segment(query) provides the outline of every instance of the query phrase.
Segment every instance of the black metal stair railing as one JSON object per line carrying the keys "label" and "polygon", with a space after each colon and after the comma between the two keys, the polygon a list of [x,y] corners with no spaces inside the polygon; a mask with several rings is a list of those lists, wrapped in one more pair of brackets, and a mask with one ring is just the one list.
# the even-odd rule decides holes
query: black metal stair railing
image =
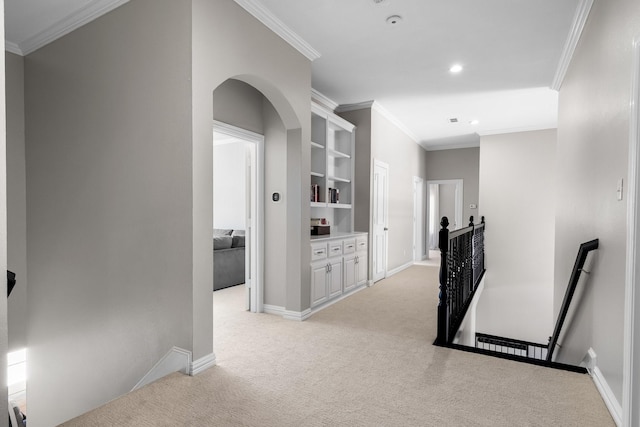
{"label": "black metal stair railing", "polygon": [[469,227],[452,231],[448,230],[449,222],[447,217],[443,217],[441,221],[442,228],[439,233],[439,246],[441,253],[440,280],[440,289],[438,311],[438,329],[435,344],[440,345],[451,344],[468,308],[485,270],[484,255],[484,236],[485,222],[483,216],[481,224],[475,225],[471,216]]}

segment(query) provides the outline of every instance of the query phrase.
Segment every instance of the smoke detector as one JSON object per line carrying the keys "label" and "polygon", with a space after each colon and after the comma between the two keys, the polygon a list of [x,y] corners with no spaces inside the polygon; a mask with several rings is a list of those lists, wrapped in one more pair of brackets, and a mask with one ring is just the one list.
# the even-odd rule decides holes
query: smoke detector
{"label": "smoke detector", "polygon": [[393,15],[389,17],[388,17],[386,21],[387,24],[392,26],[397,25],[403,20],[401,16],[397,15]]}

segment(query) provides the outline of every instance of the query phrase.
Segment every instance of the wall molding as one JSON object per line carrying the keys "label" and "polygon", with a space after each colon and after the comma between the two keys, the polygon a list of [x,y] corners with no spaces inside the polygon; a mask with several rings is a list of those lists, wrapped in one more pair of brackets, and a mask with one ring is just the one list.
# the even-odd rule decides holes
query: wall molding
{"label": "wall molding", "polygon": [[20,56],[24,56],[24,54],[17,44],[12,42],[8,41],[5,40],[5,50],[11,53],[13,53]]}
{"label": "wall molding", "polygon": [[338,113],[343,112],[355,111],[370,108],[380,114],[404,133],[414,142],[420,145],[419,140],[411,130],[407,127],[400,120],[381,105],[378,101],[371,100],[358,103],[340,105],[334,110]]}
{"label": "wall molding", "polygon": [[581,0],[576,10],[575,16],[559,62],[557,70],[551,85],[551,89],[559,91],[561,87],[566,74],[585,26],[590,12],[594,2],[594,0]]}
{"label": "wall molding", "polygon": [[292,46],[299,52],[311,61],[319,58],[321,54],[302,38],[287,26],[262,4],[257,0],[234,0],[237,4]]}
{"label": "wall molding", "polygon": [[640,409],[637,403],[640,385],[636,373],[638,368],[637,363],[640,358],[640,342],[635,341],[635,332],[636,324],[640,319],[636,314],[636,310],[640,305],[640,294],[635,291],[640,273],[640,267],[638,263],[640,240],[640,130],[640,35],[633,40],[632,56],[632,75],[630,103],[630,115],[628,181],[626,185],[627,209],[627,224],[626,259],[623,340],[624,338],[623,363],[623,388],[622,417],[625,425],[637,425],[640,420]]}
{"label": "wall molding", "polygon": [[311,309],[306,309],[305,311],[299,312],[287,310],[284,310],[284,312],[282,315],[283,318],[289,320],[299,321],[303,321],[309,318],[313,314]]}
{"label": "wall molding", "polygon": [[89,2],[83,7],[74,12],[50,26],[44,30],[20,42],[16,45],[21,54],[25,56],[96,19],[128,2],[130,0],[94,0]]}
{"label": "wall molding", "polygon": [[204,371],[216,365],[216,357],[214,353],[210,353],[210,354],[191,362],[189,368],[189,372],[188,370],[190,376],[194,376],[199,374]]}
{"label": "wall molding", "polygon": [[589,371],[593,381],[614,421],[618,427],[622,426],[622,408],[621,406],[607,382],[604,376],[597,366],[593,370]]}
{"label": "wall molding", "polygon": [[132,389],[132,392],[165,376],[179,371],[186,374],[189,373],[190,369],[192,353],[190,351],[174,346],[152,367]]}
{"label": "wall molding", "polygon": [[317,102],[325,107],[329,108],[332,112],[336,110],[340,105],[334,101],[312,87],[311,92],[311,98]]}

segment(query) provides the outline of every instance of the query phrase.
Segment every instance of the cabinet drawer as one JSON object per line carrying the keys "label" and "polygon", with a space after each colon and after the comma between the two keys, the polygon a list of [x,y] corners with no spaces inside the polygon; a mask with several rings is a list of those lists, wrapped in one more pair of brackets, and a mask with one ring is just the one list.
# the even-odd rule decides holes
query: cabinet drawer
{"label": "cabinet drawer", "polygon": [[330,242],[328,245],[328,256],[332,257],[333,256],[338,256],[342,255],[342,241],[333,241],[335,242]]}
{"label": "cabinet drawer", "polygon": [[361,252],[367,251],[367,249],[368,241],[366,236],[364,236],[356,239],[356,251]]}
{"label": "cabinet drawer", "polygon": [[354,253],[356,250],[356,240],[354,239],[347,239],[343,241],[343,253],[346,254]]}
{"label": "cabinet drawer", "polygon": [[324,244],[312,244],[311,247],[312,252],[311,255],[311,260],[314,261],[324,259],[328,258],[327,257],[327,245],[323,243]]}

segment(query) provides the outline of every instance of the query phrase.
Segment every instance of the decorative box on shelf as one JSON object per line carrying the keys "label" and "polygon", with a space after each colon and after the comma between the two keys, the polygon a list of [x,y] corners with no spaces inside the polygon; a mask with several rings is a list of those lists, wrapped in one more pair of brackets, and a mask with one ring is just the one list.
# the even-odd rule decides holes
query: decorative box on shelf
{"label": "decorative box on shelf", "polygon": [[311,218],[310,223],[310,229],[311,235],[326,235],[330,234],[330,226],[325,218]]}

